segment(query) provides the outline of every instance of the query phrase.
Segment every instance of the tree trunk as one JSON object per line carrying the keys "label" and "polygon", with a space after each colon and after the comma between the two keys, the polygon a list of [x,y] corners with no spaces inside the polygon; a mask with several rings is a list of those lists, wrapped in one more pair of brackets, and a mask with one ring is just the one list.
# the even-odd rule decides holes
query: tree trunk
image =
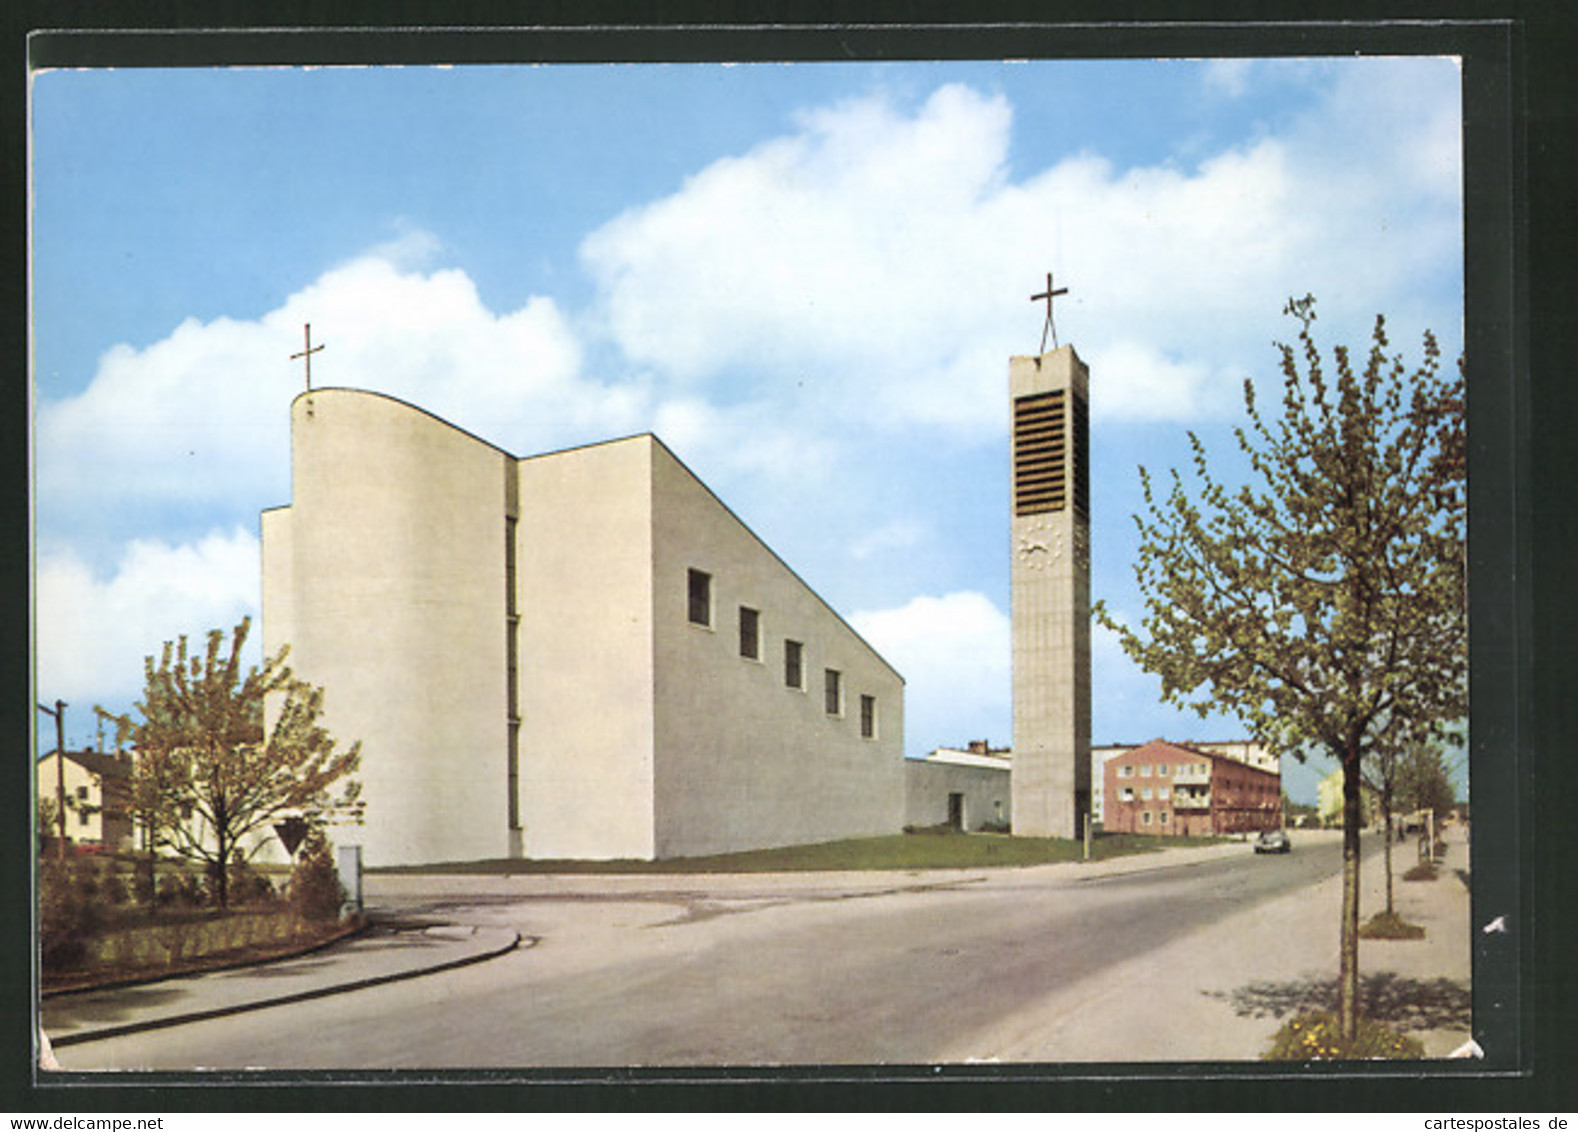
{"label": "tree trunk", "polygon": [[1358,966],[1360,873],[1361,785],[1358,750],[1350,748],[1343,758],[1343,822],[1343,889],[1340,942],[1340,962],[1338,988],[1338,1017],[1340,1032],[1345,1044],[1356,1040],[1358,1018],[1359,976]]}
{"label": "tree trunk", "polygon": [[1391,793],[1389,789],[1382,792],[1383,839],[1385,843],[1385,851],[1384,855],[1386,911],[1389,915],[1394,914],[1393,866],[1391,829],[1393,820]]}
{"label": "tree trunk", "polygon": [[222,826],[216,831],[218,848],[218,865],[216,877],[216,890],[218,907],[221,912],[228,910],[228,859],[230,851],[226,829]]}

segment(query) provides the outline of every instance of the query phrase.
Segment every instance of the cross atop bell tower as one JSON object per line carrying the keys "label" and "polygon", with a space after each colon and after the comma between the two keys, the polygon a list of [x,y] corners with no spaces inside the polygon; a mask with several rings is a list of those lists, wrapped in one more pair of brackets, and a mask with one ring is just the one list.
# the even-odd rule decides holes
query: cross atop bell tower
{"label": "cross atop bell tower", "polygon": [[1048,272],[1046,278],[1046,289],[1030,297],[1032,302],[1045,300],[1046,304],[1046,319],[1044,324],[1040,350],[1041,355],[1046,353],[1047,339],[1050,334],[1054,350],[1057,348],[1057,339],[1053,315],[1053,300],[1057,297],[1068,293],[1068,287],[1054,289],[1052,272]]}

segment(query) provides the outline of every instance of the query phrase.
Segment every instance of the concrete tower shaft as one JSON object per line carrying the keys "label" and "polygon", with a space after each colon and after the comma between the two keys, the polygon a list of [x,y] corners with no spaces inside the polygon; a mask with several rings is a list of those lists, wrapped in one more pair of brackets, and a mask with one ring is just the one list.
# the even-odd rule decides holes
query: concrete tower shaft
{"label": "concrete tower shaft", "polygon": [[1012,825],[1015,835],[1081,837],[1090,799],[1090,656],[1088,370],[1069,345],[1039,356],[1010,358],[1010,392],[1012,412],[1011,569],[1013,704]]}

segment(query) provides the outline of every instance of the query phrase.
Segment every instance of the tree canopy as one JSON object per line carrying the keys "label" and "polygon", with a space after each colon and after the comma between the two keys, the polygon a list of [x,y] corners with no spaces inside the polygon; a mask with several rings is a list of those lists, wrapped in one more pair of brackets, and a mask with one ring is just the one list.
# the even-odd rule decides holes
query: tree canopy
{"label": "tree canopy", "polygon": [[[229,866],[255,852],[266,826],[275,819],[296,815],[315,825],[341,820],[361,821],[360,783],[351,778],[360,764],[360,742],[342,750],[320,723],[324,691],[297,678],[285,662],[288,648],[243,672],[241,655],[251,623],[244,618],[231,634],[228,648],[222,630],[210,631],[203,655],[190,655],[186,636],[164,644],[160,659],[146,658],[144,696],[133,708],[142,717],[116,716],[122,741],[130,738],[136,753],[133,787],[135,807],[153,838],[189,858],[206,863],[216,882],[219,905],[228,904]],[[266,700],[274,719],[265,725]]]}
{"label": "tree canopy", "polygon": [[1343,1017],[1345,1033],[1355,1025],[1359,801],[1362,763],[1367,754],[1433,739],[1467,716],[1465,562],[1466,493],[1463,372],[1443,373],[1436,338],[1425,332],[1422,361],[1414,368],[1390,353],[1384,318],[1377,318],[1363,369],[1339,346],[1330,374],[1314,337],[1315,302],[1307,295],[1284,309],[1300,324],[1297,346],[1281,344],[1282,393],[1279,416],[1267,418],[1251,381],[1243,385],[1248,423],[1234,432],[1250,474],[1233,487],[1216,478],[1201,440],[1191,432],[1192,479],[1174,470],[1165,497],[1141,467],[1146,514],[1134,516],[1141,540],[1135,572],[1147,609],[1138,631],[1120,623],[1098,602],[1096,615],[1140,666],[1160,676],[1163,699],[1201,713],[1222,709],[1240,717],[1260,741],[1301,758],[1314,746],[1334,756],[1344,770],[1345,858]]}

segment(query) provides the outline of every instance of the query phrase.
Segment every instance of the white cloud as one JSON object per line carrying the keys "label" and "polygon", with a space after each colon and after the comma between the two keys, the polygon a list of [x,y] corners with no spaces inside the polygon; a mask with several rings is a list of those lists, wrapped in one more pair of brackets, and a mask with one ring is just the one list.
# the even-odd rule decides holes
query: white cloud
{"label": "white cloud", "polygon": [[[861,412],[865,429],[934,424],[983,439],[997,432],[1006,355],[1034,351],[1040,323],[1027,298],[1050,265],[1071,291],[1056,310],[1061,341],[1075,343],[1099,382],[1111,381],[1102,409],[1113,419],[1192,419],[1234,405],[1243,367],[1265,368],[1283,300],[1312,290],[1328,318],[1357,314],[1362,335],[1375,311],[1394,309],[1458,255],[1455,106],[1438,68],[1375,84],[1384,70],[1348,66],[1291,130],[1218,151],[1198,164],[1117,168],[1095,154],[1050,155],[1041,171],[1014,182],[1007,173],[1013,111],[1006,99],[947,85],[910,111],[879,95],[802,115],[796,131],[702,170],[670,197],[632,209],[586,239],[582,258],[601,288],[608,330],[627,355],[691,392],[727,386],[730,396],[776,397],[790,414],[825,419]],[[1209,72],[1228,85],[1289,77],[1225,64]],[[1020,164],[1031,164],[1041,138],[1020,138]]]}
{"label": "white cloud", "polygon": [[897,608],[854,613],[849,621],[905,677],[905,733],[907,753],[918,756],[940,745],[957,745],[973,738],[990,738],[995,742],[1007,741],[1011,724],[1011,668],[1010,623],[1007,616],[981,593],[965,591],[938,596],[922,595]]}
{"label": "white cloud", "polygon": [[164,642],[185,634],[199,647],[211,629],[231,630],[245,615],[255,618],[250,642],[252,664],[261,658],[256,617],[260,583],[260,546],[254,534],[239,529],[212,532],[194,543],[175,545],[151,539],[129,542],[109,576],[100,576],[69,549],[41,554],[36,571],[36,655],[38,695],[45,699],[62,698],[81,712],[77,722],[90,726],[92,704],[125,707],[142,692],[144,657],[158,654]]}
{"label": "white cloud", "polygon": [[911,518],[901,518],[889,521],[875,528],[856,540],[850,547],[850,554],[857,561],[864,562],[873,558],[913,548],[924,540],[930,529],[928,524]]}
{"label": "white cloud", "polygon": [[1250,72],[1255,60],[1232,58],[1208,60],[1206,64],[1203,77],[1206,87],[1220,92],[1232,97],[1242,96],[1248,89]]}
{"label": "white cloud", "polygon": [[[539,447],[564,439],[589,420],[610,428],[635,419],[639,394],[601,388],[580,378],[581,346],[554,302],[536,297],[518,310],[497,315],[482,304],[470,279],[460,270],[410,271],[368,255],[331,271],[272,311],[252,320],[186,321],[163,340],[141,350],[119,345],[105,354],[89,387],[78,396],[41,406],[36,423],[36,468],[41,528],[94,520],[111,525],[118,512],[153,501],[169,509],[238,505],[245,515],[289,500],[289,402],[303,387],[302,363],[288,357],[302,348],[302,325],[311,322],[315,341],[327,347],[313,358],[313,384],[366,388],[404,398],[505,446]],[[420,250],[424,237],[412,233],[401,246]]]}

